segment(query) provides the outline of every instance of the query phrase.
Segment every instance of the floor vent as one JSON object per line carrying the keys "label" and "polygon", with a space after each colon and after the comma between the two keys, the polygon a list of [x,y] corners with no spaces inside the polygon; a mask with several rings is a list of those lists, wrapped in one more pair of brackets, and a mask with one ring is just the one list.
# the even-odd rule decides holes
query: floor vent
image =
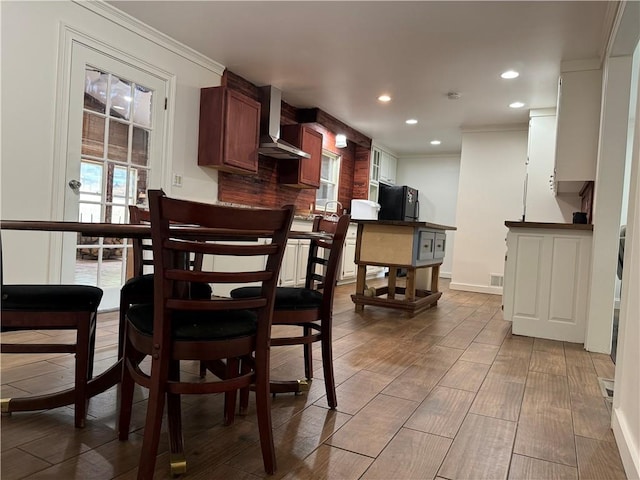
{"label": "floor vent", "polygon": [[613,402],[614,386],[614,379],[609,379],[598,377],[598,379],[602,395],[603,395],[608,402]]}
{"label": "floor vent", "polygon": [[503,275],[495,274],[490,274],[490,286],[495,287],[503,287],[504,282],[504,278]]}

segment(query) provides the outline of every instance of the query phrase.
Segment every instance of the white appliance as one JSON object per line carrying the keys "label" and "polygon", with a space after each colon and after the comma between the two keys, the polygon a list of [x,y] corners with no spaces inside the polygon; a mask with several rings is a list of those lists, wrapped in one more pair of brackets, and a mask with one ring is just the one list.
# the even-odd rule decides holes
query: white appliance
{"label": "white appliance", "polygon": [[351,218],[354,220],[378,220],[378,213],[380,209],[380,205],[377,203],[369,200],[359,199],[352,199],[351,204]]}

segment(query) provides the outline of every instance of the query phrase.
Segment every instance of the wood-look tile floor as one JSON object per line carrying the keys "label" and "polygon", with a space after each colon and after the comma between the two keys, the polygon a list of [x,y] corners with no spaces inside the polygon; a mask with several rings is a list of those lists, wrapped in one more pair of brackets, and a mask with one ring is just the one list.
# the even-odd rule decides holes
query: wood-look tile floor
{"label": "wood-look tile floor", "polygon": [[[334,362],[338,399],[338,410],[327,409],[319,351],[315,350],[315,378],[308,393],[302,395],[282,394],[273,399],[273,420],[278,466],[275,478],[298,479],[624,479],[625,475],[610,426],[610,410],[598,386],[598,377],[613,378],[614,365],[608,356],[588,353],[580,345],[514,336],[510,332],[510,323],[502,320],[501,297],[449,290],[447,281],[442,281],[444,294],[437,306],[411,318],[391,309],[365,307],[364,314],[356,313],[350,298],[354,285],[339,286],[335,305]],[[116,431],[118,391],[116,387],[91,399],[86,429],[73,428],[73,408],[65,407],[43,412],[17,413],[1,419],[1,479],[135,479],[144,423],[146,390],[138,388],[129,441],[118,441]],[[233,426],[222,426],[222,396],[183,396],[183,419],[188,471],[184,479],[256,479],[264,476],[253,403],[247,416],[238,418]],[[68,355],[2,355],[1,376],[3,398],[58,389],[73,383],[73,359]],[[100,314],[96,353],[96,371],[100,371],[112,364],[116,352],[117,314]],[[302,377],[302,348],[280,347],[272,349],[272,377],[285,379]],[[169,478],[167,436],[162,437],[155,478]],[[34,342],[45,333],[10,334]],[[184,376],[197,374],[197,365],[184,364]]]}

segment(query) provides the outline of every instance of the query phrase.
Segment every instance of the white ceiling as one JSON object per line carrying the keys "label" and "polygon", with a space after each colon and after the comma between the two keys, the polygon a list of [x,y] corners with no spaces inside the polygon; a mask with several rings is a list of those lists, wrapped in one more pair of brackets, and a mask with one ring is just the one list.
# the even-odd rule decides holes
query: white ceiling
{"label": "white ceiling", "polygon": [[[375,1],[371,2],[305,1],[290,2],[200,1],[108,1],[114,6],[214,60],[256,85],[274,85],[282,90],[284,101],[296,107],[318,107],[400,155],[460,152],[461,129],[527,122],[529,109],[555,107],[560,64],[564,61],[599,59],[606,44],[611,16],[607,9],[613,2],[584,1],[424,2]],[[504,81],[499,75],[508,68],[520,71],[520,78]],[[383,105],[375,99],[382,93],[391,94],[392,102]],[[527,105],[518,111],[507,107],[512,101],[522,101]],[[449,100],[446,94],[451,91],[460,92],[460,100]],[[407,118],[417,118],[418,125],[405,125]],[[429,144],[433,138],[443,143],[437,147]]]}

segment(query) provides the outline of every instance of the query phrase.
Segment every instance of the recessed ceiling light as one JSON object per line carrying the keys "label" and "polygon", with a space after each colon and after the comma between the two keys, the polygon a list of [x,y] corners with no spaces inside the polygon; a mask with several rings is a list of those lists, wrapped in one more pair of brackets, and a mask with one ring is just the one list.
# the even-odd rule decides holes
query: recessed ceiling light
{"label": "recessed ceiling light", "polygon": [[388,95],[384,94],[378,97],[378,100],[382,102],[389,102],[391,99],[392,98]]}
{"label": "recessed ceiling light", "polygon": [[441,141],[439,140],[433,140],[429,143],[432,145],[440,145],[441,143]]}
{"label": "recessed ceiling light", "polygon": [[514,102],[509,105],[510,108],[518,109],[516,108],[522,108],[525,104],[522,102]]}
{"label": "recessed ceiling light", "polygon": [[513,70],[509,70],[507,71],[506,71],[501,74],[501,78],[506,79],[513,79],[518,77],[520,73]]}
{"label": "recessed ceiling light", "polygon": [[416,124],[419,122],[415,119],[409,119],[404,123],[412,125],[414,124]]}

